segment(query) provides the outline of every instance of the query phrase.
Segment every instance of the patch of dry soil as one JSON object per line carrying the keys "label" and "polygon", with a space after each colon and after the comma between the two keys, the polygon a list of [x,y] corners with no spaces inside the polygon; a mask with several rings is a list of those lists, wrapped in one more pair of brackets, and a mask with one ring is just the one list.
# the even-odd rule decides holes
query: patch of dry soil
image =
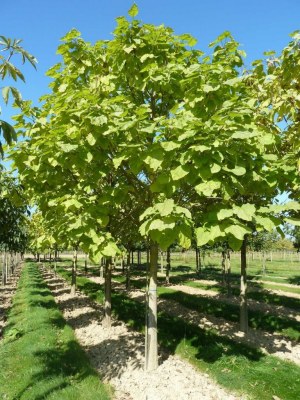
{"label": "patch of dry soil", "polygon": [[103,379],[111,383],[115,388],[115,399],[120,400],[172,400],[176,399],[185,400],[241,400],[247,398],[244,396],[231,394],[222,388],[207,375],[197,371],[188,363],[175,356],[167,355],[160,352],[160,364],[157,370],[152,372],[145,372],[143,367],[144,363],[144,337],[138,333],[131,330],[123,323],[114,319],[111,329],[105,329],[101,323],[103,316],[103,307],[93,302],[80,292],[73,296],[69,294],[70,288],[62,278],[55,277],[44,269],[44,277],[67,321],[73,327],[78,340],[89,356],[93,367],[97,369]]}

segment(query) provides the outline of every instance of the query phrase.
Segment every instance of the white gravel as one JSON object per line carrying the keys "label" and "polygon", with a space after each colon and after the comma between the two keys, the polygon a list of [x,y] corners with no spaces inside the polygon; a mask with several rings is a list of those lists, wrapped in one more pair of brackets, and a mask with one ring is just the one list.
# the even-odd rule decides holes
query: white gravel
{"label": "white gravel", "polygon": [[102,378],[114,386],[116,400],[218,400],[239,400],[246,399],[246,396],[231,394],[222,388],[206,374],[197,371],[190,364],[175,356],[160,353],[160,365],[156,371],[144,372],[144,337],[138,333],[131,330],[122,322],[114,320],[111,329],[102,328],[101,322],[103,311],[102,307],[94,303],[78,291],[75,296],[69,295],[69,287],[62,278],[54,277],[49,271],[44,271],[44,277],[67,321],[73,328],[79,342],[88,354],[92,364],[97,370]]}

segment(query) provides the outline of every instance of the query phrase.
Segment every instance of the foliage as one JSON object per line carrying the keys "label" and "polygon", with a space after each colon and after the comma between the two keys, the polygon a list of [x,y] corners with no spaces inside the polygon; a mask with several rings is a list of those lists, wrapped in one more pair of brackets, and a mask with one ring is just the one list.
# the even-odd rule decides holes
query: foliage
{"label": "foliage", "polygon": [[[20,45],[22,41],[19,39],[11,39],[1,35],[0,38],[0,80],[4,81],[6,78],[11,78],[15,81],[20,79],[25,82],[24,74],[11,62],[12,57],[20,54],[23,65],[27,60],[35,69],[36,67],[37,60]],[[7,104],[11,95],[15,102],[20,107],[22,104],[22,98],[18,89],[11,86],[4,86],[2,89],[2,96],[5,103]],[[13,127],[5,121],[0,120],[0,134],[2,133],[5,141],[9,144],[17,140],[17,136]],[[0,143],[0,153],[3,157],[3,150],[1,140]],[[0,109],[0,115],[1,113],[1,107]]]}
{"label": "foliage", "polygon": [[26,223],[28,215],[28,210],[24,199],[23,188],[13,176],[6,172],[2,172],[0,175],[0,249],[17,252],[24,252],[27,245],[27,232]]}

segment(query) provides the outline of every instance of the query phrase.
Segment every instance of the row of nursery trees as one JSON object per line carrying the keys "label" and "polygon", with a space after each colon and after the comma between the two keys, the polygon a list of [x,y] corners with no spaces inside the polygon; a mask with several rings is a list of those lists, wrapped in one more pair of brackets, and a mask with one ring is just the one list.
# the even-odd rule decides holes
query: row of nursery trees
{"label": "row of nursery trees", "polygon": [[[299,143],[300,33],[294,33],[291,41],[279,56],[269,53],[266,60],[255,61],[250,71],[244,68],[244,53],[228,31],[211,43],[208,55],[195,48],[196,40],[188,34],[177,36],[169,27],[144,24],[135,18],[139,10],[135,4],[129,11],[129,18],[119,17],[111,40],[103,40],[92,44],[84,41],[79,32],[73,29],[64,37],[57,51],[63,60],[46,73],[52,80],[49,93],[43,96],[39,108],[23,100],[20,114],[15,117],[17,129],[25,134],[25,139],[18,144],[12,155],[28,197],[41,213],[45,232],[38,232],[38,240],[82,249],[96,262],[106,257],[105,274],[106,314],[110,316],[111,259],[120,253],[122,247],[130,250],[134,243],[143,239],[148,243],[150,256],[147,290],[146,370],[157,368],[157,269],[159,248],[167,250],[174,242],[187,249],[195,239],[198,246],[226,241],[231,249],[241,251],[241,330],[247,332],[246,267],[246,239],[259,230],[280,231],[283,221],[299,225],[299,170],[300,164]],[[276,196],[287,191],[291,200],[285,205],[276,204]]]}

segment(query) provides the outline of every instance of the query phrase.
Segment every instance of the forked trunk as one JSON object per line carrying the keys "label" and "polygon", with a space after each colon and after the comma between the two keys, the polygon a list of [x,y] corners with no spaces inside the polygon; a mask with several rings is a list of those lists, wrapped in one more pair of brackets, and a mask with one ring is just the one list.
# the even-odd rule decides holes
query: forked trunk
{"label": "forked trunk", "polygon": [[241,282],[240,289],[240,330],[245,333],[249,332],[248,331],[248,317],[247,294],[247,271],[246,248],[246,238],[244,238],[243,243],[241,249],[241,279],[240,284]]}
{"label": "forked trunk", "polygon": [[76,283],[77,265],[77,249],[74,249],[73,257],[72,268],[72,273],[71,288],[71,292],[69,292],[73,295],[75,295],[76,291]]}
{"label": "forked trunk", "polygon": [[146,327],[145,350],[145,367],[146,371],[151,371],[157,369],[158,365],[158,359],[157,336],[157,279],[158,257],[158,244],[151,242],[150,245],[150,257],[149,280],[148,291],[147,296],[146,319],[147,323]]}
{"label": "forked trunk", "polygon": [[106,258],[105,269],[105,302],[104,309],[105,313],[103,322],[103,326],[106,328],[110,328],[111,326],[111,276],[112,264],[112,260],[111,256]]}

